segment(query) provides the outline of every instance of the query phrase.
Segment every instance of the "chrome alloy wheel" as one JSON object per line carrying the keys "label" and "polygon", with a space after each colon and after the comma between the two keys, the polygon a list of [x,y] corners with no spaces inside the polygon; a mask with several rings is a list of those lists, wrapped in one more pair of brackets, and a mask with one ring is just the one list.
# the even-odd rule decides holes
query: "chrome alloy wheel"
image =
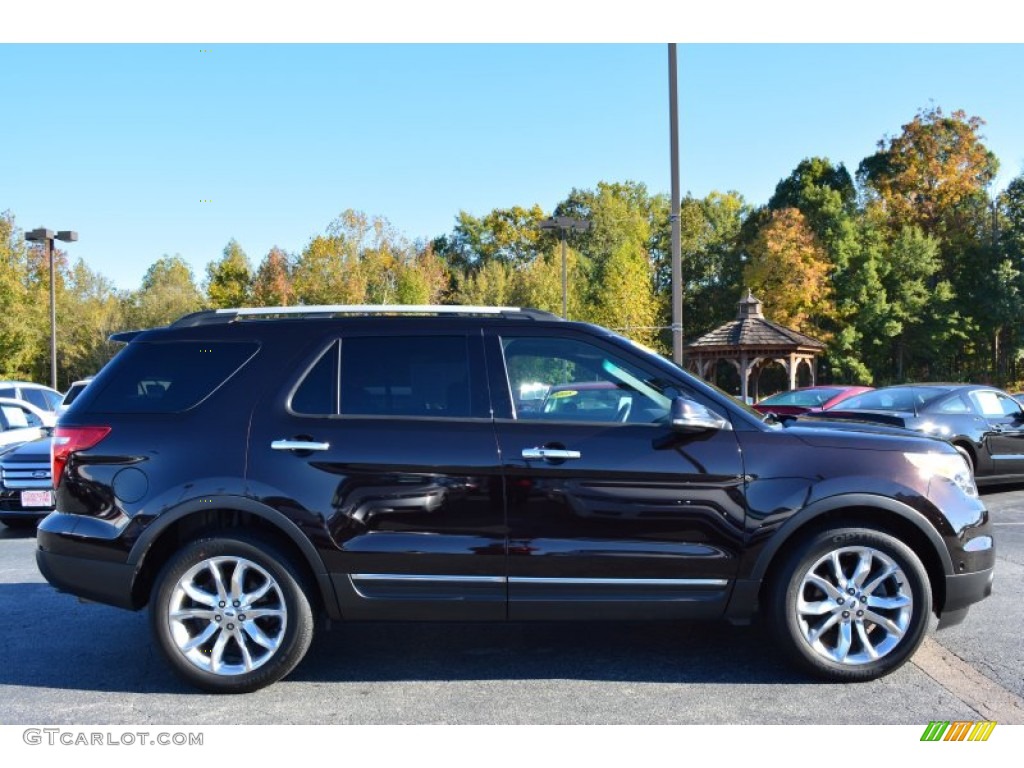
{"label": "chrome alloy wheel", "polygon": [[267,570],[250,560],[236,556],[219,556],[205,559],[188,569],[175,585],[168,604],[167,619],[171,637],[181,655],[200,670],[223,676],[239,675],[258,669],[271,659],[281,646],[287,626],[287,608],[280,586]]}
{"label": "chrome alloy wheel", "polygon": [[804,640],[813,651],[828,661],[847,666],[865,665],[884,657],[895,649],[906,635],[913,615],[914,601],[908,580],[901,568],[893,559],[878,549],[864,546],[854,546],[836,549],[819,558],[802,576],[796,603],[797,621]]}

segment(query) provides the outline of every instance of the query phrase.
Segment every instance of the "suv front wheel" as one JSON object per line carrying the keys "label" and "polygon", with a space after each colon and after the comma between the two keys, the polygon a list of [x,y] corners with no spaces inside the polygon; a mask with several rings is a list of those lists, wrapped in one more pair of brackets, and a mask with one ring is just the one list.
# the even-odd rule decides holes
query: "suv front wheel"
{"label": "suv front wheel", "polygon": [[151,605],[151,626],[161,649],[174,668],[191,683],[208,691],[220,693],[243,693],[262,688],[286,676],[301,660],[311,644],[313,629],[312,607],[289,560],[263,542],[232,533],[220,537],[199,539],[186,545],[165,564],[156,582]]}
{"label": "suv front wheel", "polygon": [[768,590],[768,619],[781,645],[798,665],[823,678],[841,682],[871,680],[896,669],[915,652],[927,632],[932,606],[930,582],[921,560],[903,543],[881,531],[862,528],[840,528],[821,531],[790,553]]}

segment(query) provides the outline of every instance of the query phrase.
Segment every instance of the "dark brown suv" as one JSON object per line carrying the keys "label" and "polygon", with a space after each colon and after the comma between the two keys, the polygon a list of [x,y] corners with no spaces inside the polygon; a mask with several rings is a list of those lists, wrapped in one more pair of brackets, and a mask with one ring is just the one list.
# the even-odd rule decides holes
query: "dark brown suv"
{"label": "dark brown suv", "polygon": [[[962,457],[947,442],[896,430],[876,432],[773,425],[725,394],[608,330],[531,310],[477,307],[303,307],[202,312],[168,327],[118,336],[128,344],[71,406],[57,427],[52,455],[57,508],[38,528],[38,564],[48,580],[62,590],[135,611],[149,605],[154,638],[174,668],[202,689],[227,692],[251,691],[282,678],[300,662],[310,643],[317,615],[334,620],[422,620],[723,619],[743,623],[762,613],[791,657],[808,670],[834,680],[869,680],[896,669],[915,652],[935,614],[950,625],[991,591],[994,550],[990,521]],[[536,407],[545,392],[566,406]]]}

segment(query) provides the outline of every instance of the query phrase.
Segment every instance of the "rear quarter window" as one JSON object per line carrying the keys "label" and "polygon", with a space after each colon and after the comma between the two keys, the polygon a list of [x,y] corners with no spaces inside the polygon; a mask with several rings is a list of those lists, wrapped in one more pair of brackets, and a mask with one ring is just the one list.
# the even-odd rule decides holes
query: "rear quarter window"
{"label": "rear quarter window", "polygon": [[176,341],[172,342],[138,342],[131,344],[117,356],[115,365],[88,407],[92,411],[108,413],[174,413],[191,409],[209,396],[252,358],[259,348],[256,342],[216,342]]}

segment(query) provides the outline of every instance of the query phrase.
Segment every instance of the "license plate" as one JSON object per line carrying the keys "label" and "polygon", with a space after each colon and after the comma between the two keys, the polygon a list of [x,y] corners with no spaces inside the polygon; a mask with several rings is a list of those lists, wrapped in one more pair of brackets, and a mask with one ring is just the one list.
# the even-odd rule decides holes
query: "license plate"
{"label": "license plate", "polygon": [[48,490],[37,491],[21,491],[21,503],[23,507],[51,507],[54,505],[52,492]]}

